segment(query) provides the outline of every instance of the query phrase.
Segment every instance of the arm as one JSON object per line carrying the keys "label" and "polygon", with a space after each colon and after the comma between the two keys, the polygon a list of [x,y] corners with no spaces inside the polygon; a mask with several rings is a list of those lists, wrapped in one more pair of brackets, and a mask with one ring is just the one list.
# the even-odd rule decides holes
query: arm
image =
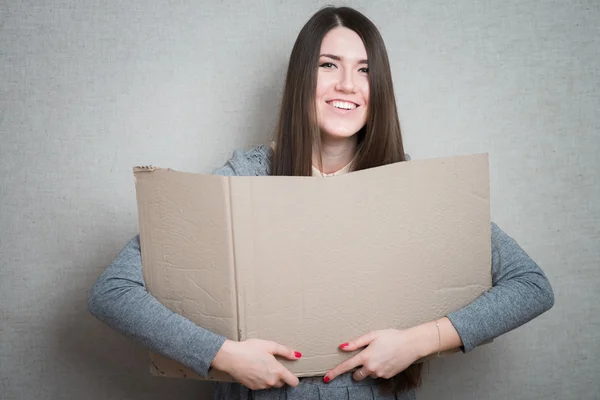
{"label": "arm", "polygon": [[554,295],[550,283],[541,269],[514,240],[501,230],[496,224],[492,224],[492,283],[493,287],[467,306],[447,316],[461,338],[463,351],[468,352],[480,344],[497,337],[522,325],[550,309],[554,304]]}
{"label": "arm", "polygon": [[420,338],[420,356],[424,357],[442,351],[460,348],[464,352],[470,351],[476,347],[522,325],[550,309],[554,303],[554,295],[549,282],[543,272],[518,244],[496,225],[492,223],[492,288],[465,307],[439,320],[440,338],[434,321],[413,328],[416,337]]}
{"label": "arm", "polygon": [[404,330],[391,329],[371,332],[350,342],[341,345],[341,350],[354,351],[366,346],[366,349],[327,372],[324,382],[328,382],[340,374],[362,365],[362,368],[354,373],[354,379],[360,380],[369,375],[386,378],[390,378],[403,370],[416,361],[433,354],[458,348],[465,352],[470,351],[478,345],[501,335],[526,323],[551,308],[554,303],[554,295],[549,282],[542,271],[514,240],[507,235],[496,225],[492,223],[492,288],[465,307],[438,320],[430,322]]}
{"label": "arm", "polygon": [[206,377],[211,366],[228,373],[239,382],[252,389],[265,389],[272,386],[281,387],[285,384],[296,387],[300,381],[275,358],[277,355],[294,361],[301,357],[301,353],[274,342],[255,339],[239,342],[231,341],[222,336],[200,327],[184,317],[171,311],[155,299],[145,288],[142,272],[139,235],[130,241],[119,255],[99,278],[93,288],[88,301],[88,308],[92,314],[126,336],[133,338],[153,351],[175,360],[195,370],[199,375]]}
{"label": "arm", "polygon": [[[198,326],[188,319],[169,310],[146,290],[142,269],[139,234],[129,242],[118,256],[98,279],[93,287],[88,300],[88,308],[91,313],[114,329],[134,339],[155,352],[177,361],[191,368],[202,376],[206,376],[213,360],[226,338],[211,332]],[[242,150],[237,150],[224,166],[214,171],[213,174],[227,176],[238,175],[238,166],[244,167],[247,158]]]}
{"label": "arm", "polygon": [[114,329],[136,340],[155,352],[175,360],[191,368],[202,376],[206,376],[213,358],[220,349],[226,338],[211,332],[198,326],[186,318],[171,311],[159,302],[147,291],[143,280],[139,236],[137,236],[129,242],[118,256],[98,279],[93,287],[88,300],[88,308],[91,313]]}
{"label": "arm", "polygon": [[[286,383],[292,386],[298,385],[298,379],[285,368],[274,356],[280,356],[293,360],[300,358],[302,354],[277,343],[254,339],[242,342],[234,342],[196,325],[186,318],[169,310],[156,299],[146,290],[142,270],[139,235],[130,241],[119,255],[99,278],[93,288],[88,301],[88,308],[92,314],[123,334],[133,338],[153,351],[175,360],[193,369],[202,376],[207,376],[210,366],[228,373],[241,383],[253,389],[262,389],[273,386],[281,386]],[[215,170],[212,174],[225,176],[248,175],[263,175],[267,173],[269,154],[263,145],[248,152],[237,150],[232,157],[222,168]]]}

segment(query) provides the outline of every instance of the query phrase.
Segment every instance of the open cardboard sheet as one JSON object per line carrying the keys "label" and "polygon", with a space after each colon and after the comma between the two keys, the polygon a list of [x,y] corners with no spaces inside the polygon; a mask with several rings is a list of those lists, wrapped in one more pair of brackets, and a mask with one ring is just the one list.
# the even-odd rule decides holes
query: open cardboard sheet
{"label": "open cardboard sheet", "polygon": [[[338,344],[373,330],[388,328],[406,328],[439,318],[468,304],[491,287],[491,252],[488,155],[483,154],[404,162],[328,178],[300,177],[226,177],[182,172],[150,167],[135,167],[135,173],[144,278],[149,292],[169,308],[201,326],[234,340],[253,338],[273,340],[302,351],[303,356],[299,361],[282,361],[296,376],[318,376],[352,355],[338,350]],[[155,374],[176,377],[199,378],[191,369],[155,354],[151,354],[151,369]],[[226,375],[213,371],[209,379],[230,380]]]}

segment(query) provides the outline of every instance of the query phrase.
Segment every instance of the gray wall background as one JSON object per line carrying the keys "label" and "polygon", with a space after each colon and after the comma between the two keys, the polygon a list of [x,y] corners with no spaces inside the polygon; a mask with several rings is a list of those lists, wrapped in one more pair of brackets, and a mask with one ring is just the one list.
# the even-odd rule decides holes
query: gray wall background
{"label": "gray wall background", "polygon": [[[289,52],[302,24],[325,2],[241,1],[100,2],[88,0],[4,1],[0,10],[1,81],[0,148],[0,398],[5,399],[209,399],[209,387],[202,383],[149,377],[146,350],[90,317],[86,308],[87,293],[96,278],[138,228],[132,167],[139,163],[206,173],[224,162],[234,149],[268,141],[274,124]],[[480,399],[597,399],[600,391],[600,321],[599,304],[600,224],[600,3],[596,0],[558,1],[357,1],[350,4],[366,13],[380,27],[390,54],[406,148],[414,159],[489,151],[491,159],[492,218],[519,242],[546,271],[556,290],[556,306],[541,318],[469,354],[431,362],[419,399]]]}

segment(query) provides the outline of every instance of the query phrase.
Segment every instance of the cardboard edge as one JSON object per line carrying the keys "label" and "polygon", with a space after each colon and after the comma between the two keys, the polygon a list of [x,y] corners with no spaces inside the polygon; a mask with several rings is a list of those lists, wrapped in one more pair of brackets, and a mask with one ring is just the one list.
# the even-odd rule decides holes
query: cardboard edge
{"label": "cardboard edge", "polygon": [[[415,164],[426,162],[434,161],[434,160],[443,162],[450,161],[457,158],[467,158],[478,157],[484,160],[487,165],[488,169],[488,178],[489,176],[489,168],[490,152],[479,152],[477,153],[471,153],[455,155],[443,156],[428,157],[416,159],[412,159],[404,161],[400,161],[395,163],[383,165],[361,170],[356,171],[329,178],[342,179],[347,179],[358,174],[362,174],[374,169],[386,168],[392,165]],[[311,177],[293,177],[296,178],[306,178],[310,179]]]}

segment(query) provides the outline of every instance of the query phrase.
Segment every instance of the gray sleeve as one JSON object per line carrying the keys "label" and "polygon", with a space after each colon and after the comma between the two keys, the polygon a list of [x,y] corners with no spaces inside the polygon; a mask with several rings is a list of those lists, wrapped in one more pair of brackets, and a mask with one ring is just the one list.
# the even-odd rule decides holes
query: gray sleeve
{"label": "gray sleeve", "polygon": [[248,151],[242,149],[236,149],[224,166],[213,171],[213,175],[230,176],[250,176],[259,175],[258,171],[266,170],[264,163],[266,160],[266,154],[264,154],[264,149],[263,145]]}
{"label": "gray sleeve", "polygon": [[144,345],[154,352],[175,360],[191,368],[202,376],[206,376],[214,357],[224,342],[226,338],[198,326],[188,319],[169,310],[146,290],[142,272],[139,235],[132,239],[98,279],[93,287],[88,300],[88,308],[91,313],[114,329]]}
{"label": "gray sleeve", "polygon": [[234,176],[238,175],[235,168],[235,162],[232,162],[232,160],[229,160],[225,165],[213,171],[213,175],[230,176]]}
{"label": "gray sleeve", "polygon": [[447,316],[457,331],[462,340],[464,353],[470,351],[480,344],[491,340],[522,325],[548,310],[554,305],[554,295],[550,284],[543,272],[539,267],[514,240],[501,230],[497,225],[492,223],[491,231],[492,235],[492,288],[483,294],[467,306]]}

